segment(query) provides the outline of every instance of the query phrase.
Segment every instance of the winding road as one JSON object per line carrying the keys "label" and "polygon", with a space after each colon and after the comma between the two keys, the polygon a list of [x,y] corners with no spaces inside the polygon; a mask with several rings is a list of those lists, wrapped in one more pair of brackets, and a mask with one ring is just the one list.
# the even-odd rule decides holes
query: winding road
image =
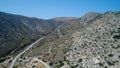
{"label": "winding road", "polygon": [[[31,48],[45,37],[42,37],[30,45],[24,50],[20,53],[13,59],[11,63],[10,68],[14,68],[13,67],[17,59],[24,53]],[[45,67],[50,67],[48,66],[47,65],[47,64],[43,62],[41,62],[45,65],[47,66]]]}

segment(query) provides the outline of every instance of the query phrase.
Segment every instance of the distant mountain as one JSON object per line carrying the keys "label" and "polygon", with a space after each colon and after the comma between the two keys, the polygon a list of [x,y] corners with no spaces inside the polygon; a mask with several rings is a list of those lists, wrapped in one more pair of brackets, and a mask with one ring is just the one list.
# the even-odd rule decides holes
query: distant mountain
{"label": "distant mountain", "polygon": [[90,12],[86,13],[83,17],[80,18],[81,25],[84,26],[88,24],[89,22],[90,24],[90,21],[100,18],[102,14],[94,12]]}
{"label": "distant mountain", "polygon": [[73,17],[55,17],[57,18],[53,18],[52,20],[59,21],[68,21],[77,19],[79,18]]}
{"label": "distant mountain", "polygon": [[18,48],[27,46],[29,44],[42,36],[46,35],[53,31],[59,24],[60,26],[60,23],[55,21],[49,20],[50,21],[36,18],[32,18],[19,15],[10,14],[8,13],[0,12],[0,57],[4,56],[8,54]]}
{"label": "distant mountain", "polygon": [[100,15],[98,16],[102,15],[99,13],[93,12],[89,12],[85,14],[81,19],[81,21],[86,22],[88,22],[93,19],[97,16]]}

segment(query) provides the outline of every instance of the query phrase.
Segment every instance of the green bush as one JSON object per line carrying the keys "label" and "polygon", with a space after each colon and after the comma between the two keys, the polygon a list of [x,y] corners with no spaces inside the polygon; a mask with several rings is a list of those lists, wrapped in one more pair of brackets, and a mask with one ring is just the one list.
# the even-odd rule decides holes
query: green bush
{"label": "green bush", "polygon": [[17,66],[13,66],[13,68],[19,68]]}
{"label": "green bush", "polygon": [[113,57],[113,54],[108,54],[109,57]]}
{"label": "green bush", "polygon": [[108,68],[106,65],[104,68]]}
{"label": "green bush", "polygon": [[78,61],[79,63],[83,61],[82,60],[81,57]]}
{"label": "green bush", "polygon": [[63,66],[64,64],[62,60],[59,60],[59,64],[55,67],[59,68]]}
{"label": "green bush", "polygon": [[116,35],[112,37],[115,39],[120,39],[120,35]]}
{"label": "green bush", "polygon": [[104,66],[103,63],[99,63],[100,66]]}
{"label": "green bush", "polygon": [[108,61],[107,64],[110,65],[115,65],[115,61]]}

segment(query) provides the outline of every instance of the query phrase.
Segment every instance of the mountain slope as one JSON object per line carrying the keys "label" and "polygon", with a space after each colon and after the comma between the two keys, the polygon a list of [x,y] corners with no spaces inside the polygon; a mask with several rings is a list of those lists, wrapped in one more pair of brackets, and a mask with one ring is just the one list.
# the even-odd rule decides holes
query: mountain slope
{"label": "mountain slope", "polygon": [[53,31],[59,24],[58,22],[52,21],[48,21],[36,18],[31,18],[23,16],[10,14],[8,13],[0,12],[0,57],[3,56],[4,56],[17,48],[24,47],[37,39],[44,35],[46,35]]}
{"label": "mountain slope", "polygon": [[75,66],[79,68],[80,67],[97,68],[107,68],[105,67],[110,68],[119,68],[120,64],[120,58],[119,60],[120,53],[120,49],[119,45],[120,41],[118,38],[114,38],[114,36],[119,35],[118,32],[118,28],[120,28],[119,23],[120,25],[120,12],[107,12],[103,14],[102,13],[102,17],[98,19],[92,21],[91,24],[88,25],[82,29],[79,29],[79,31],[76,31],[76,32],[72,34],[73,39],[73,43],[71,47],[70,45],[69,51],[66,54],[67,61],[68,59],[70,63],[69,63],[70,65],[75,67]]}
{"label": "mountain slope", "polygon": [[[85,17],[86,15],[84,16],[77,21],[76,20],[72,22],[71,23],[71,24],[62,25],[59,29],[53,32],[46,37],[35,47],[24,54],[23,57],[32,57],[36,56],[42,60],[50,65],[51,67],[56,68],[64,67],[73,68],[80,68],[84,67],[93,68],[106,68],[106,67],[110,68],[114,67],[115,68],[119,68],[120,62],[119,57],[120,59],[120,45],[119,47],[120,40],[119,40],[120,38],[118,30],[120,28],[119,23],[120,25],[120,12],[106,12],[106,13],[94,15],[93,13],[93,17],[93,18],[89,19],[92,15],[92,14],[87,15],[89,17]],[[59,37],[59,33],[63,35]],[[84,20],[82,19],[85,18]],[[87,19],[87,23],[86,21]]]}
{"label": "mountain slope", "polygon": [[[120,64],[120,25],[119,27],[120,21],[120,13],[119,11],[117,12],[107,12],[102,14],[90,12],[91,13],[84,14],[86,15],[80,18],[76,18],[66,17],[68,18],[61,17],[57,19],[55,18],[46,21],[49,22],[51,22],[58,23],[54,25],[62,24],[58,26],[57,26],[54,31],[53,31],[44,37],[44,39],[39,42],[38,45],[35,46],[26,52],[19,58],[21,61],[18,60],[15,65],[19,67],[24,66],[28,67],[26,66],[31,62],[25,62],[32,58],[37,58],[45,62],[51,66],[51,68],[119,68]],[[10,62],[7,63],[10,64]],[[20,64],[23,63],[25,64]],[[4,67],[4,64],[3,65]]]}

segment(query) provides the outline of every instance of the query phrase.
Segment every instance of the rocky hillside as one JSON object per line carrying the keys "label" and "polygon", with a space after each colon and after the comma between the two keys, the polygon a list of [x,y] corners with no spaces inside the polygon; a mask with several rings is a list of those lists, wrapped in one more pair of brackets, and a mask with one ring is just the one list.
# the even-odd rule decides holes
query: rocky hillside
{"label": "rocky hillside", "polygon": [[35,47],[24,54],[22,57],[37,57],[50,65],[51,67],[56,68],[95,68],[119,68],[120,64],[120,26],[119,27],[120,21],[120,12],[108,12],[101,14],[91,12],[93,13],[88,13],[84,16],[76,20],[71,20],[73,21],[69,24],[62,25],[62,26],[47,36]]}
{"label": "rocky hillside", "polygon": [[101,17],[91,21],[89,22],[91,23],[81,29],[78,30],[71,35],[73,39],[73,43],[72,44],[69,48],[68,52],[66,54],[66,58],[69,62],[69,66],[70,65],[76,68],[82,68],[86,67],[91,68],[119,68],[120,64],[120,37],[119,33],[120,25],[119,27],[120,21],[120,12],[107,12],[103,14],[102,15]]}

